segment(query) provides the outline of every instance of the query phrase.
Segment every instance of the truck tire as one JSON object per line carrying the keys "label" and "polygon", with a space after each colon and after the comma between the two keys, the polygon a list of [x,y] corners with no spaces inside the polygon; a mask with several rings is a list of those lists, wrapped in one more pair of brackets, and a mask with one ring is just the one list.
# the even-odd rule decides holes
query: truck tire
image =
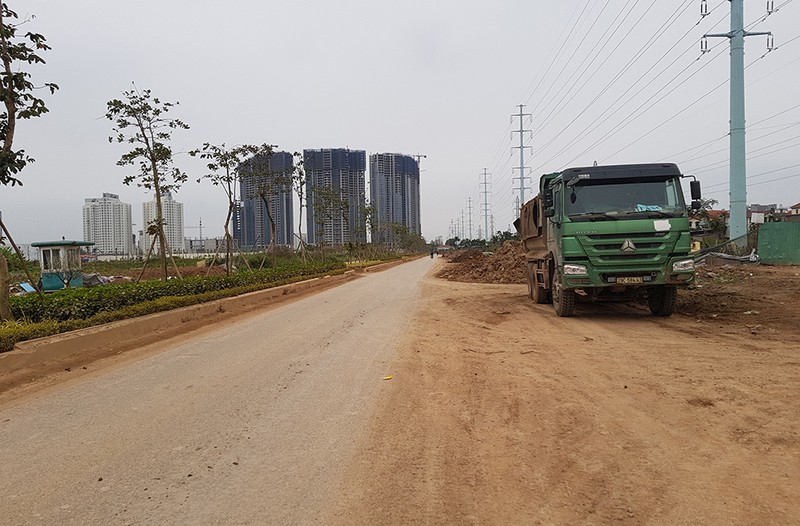
{"label": "truck tire", "polygon": [[564,288],[561,279],[561,273],[558,269],[553,277],[552,294],[552,301],[556,314],[561,317],[571,317],[574,313],[576,298],[576,294],[574,290]]}
{"label": "truck tire", "polygon": [[529,280],[531,291],[531,297],[536,304],[545,304],[551,302],[549,292],[542,284],[538,282],[536,274],[540,267],[540,263],[537,263],[531,270],[531,275]]}
{"label": "truck tire", "polygon": [[647,299],[649,307],[653,315],[665,317],[671,316],[675,312],[677,304],[677,288],[673,286],[668,286],[664,285],[649,289],[647,295]]}

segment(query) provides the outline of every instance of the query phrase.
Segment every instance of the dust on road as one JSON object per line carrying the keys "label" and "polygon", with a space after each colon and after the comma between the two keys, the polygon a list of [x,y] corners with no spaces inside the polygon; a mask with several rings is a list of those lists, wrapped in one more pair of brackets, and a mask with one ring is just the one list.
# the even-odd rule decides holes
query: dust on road
{"label": "dust on road", "polygon": [[550,306],[531,303],[525,285],[496,285],[448,282],[431,276],[426,279],[419,308],[393,368],[392,390],[384,394],[377,416],[350,469],[330,521],[348,524],[800,524],[800,437],[800,352],[797,325],[762,323],[771,330],[753,331],[739,325],[744,311],[729,308],[742,316],[712,316],[701,309],[664,319],[631,306],[585,307],[573,318],[556,318]]}

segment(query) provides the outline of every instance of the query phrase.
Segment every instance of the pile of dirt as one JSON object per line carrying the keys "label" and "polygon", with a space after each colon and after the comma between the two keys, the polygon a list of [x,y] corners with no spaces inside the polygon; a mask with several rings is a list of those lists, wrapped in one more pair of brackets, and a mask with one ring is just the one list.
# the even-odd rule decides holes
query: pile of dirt
{"label": "pile of dirt", "polygon": [[439,277],[454,281],[482,283],[515,284],[526,283],[524,267],[524,253],[521,242],[509,240],[505,242],[501,249],[492,254],[487,256],[476,250],[468,250],[456,251],[447,257],[448,263],[438,274]]}
{"label": "pile of dirt", "polygon": [[466,249],[464,250],[459,250],[454,252],[446,253],[444,257],[451,263],[463,264],[464,263],[473,263],[483,261],[486,256],[480,251],[472,249]]}
{"label": "pile of dirt", "polygon": [[[694,318],[699,322],[718,323],[719,327],[735,326],[749,333],[770,338],[778,334],[799,333],[797,299],[800,295],[800,266],[775,266],[744,264],[728,264],[718,265],[706,264],[698,266],[695,282],[688,288],[679,290],[677,314]],[[440,278],[462,282],[506,284],[526,284],[524,269],[524,254],[520,241],[507,241],[500,250],[488,256],[474,250],[458,251],[446,257],[448,262],[437,274]]]}
{"label": "pile of dirt", "polygon": [[763,334],[775,331],[797,333],[798,306],[797,299],[800,295],[800,266],[776,266],[741,264],[727,264],[718,266],[705,265],[698,267],[695,282],[690,288],[679,291],[677,312],[704,321],[717,322],[721,325],[734,324],[754,334]]}

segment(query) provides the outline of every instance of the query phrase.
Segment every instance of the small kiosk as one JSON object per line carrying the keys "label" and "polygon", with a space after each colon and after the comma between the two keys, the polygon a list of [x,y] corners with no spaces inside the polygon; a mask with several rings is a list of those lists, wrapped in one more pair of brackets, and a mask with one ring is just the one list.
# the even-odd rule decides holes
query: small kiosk
{"label": "small kiosk", "polygon": [[66,288],[83,287],[83,274],[81,267],[80,247],[94,245],[94,242],[71,240],[56,241],[31,242],[31,246],[39,248],[39,257],[41,268],[41,291],[50,292]]}

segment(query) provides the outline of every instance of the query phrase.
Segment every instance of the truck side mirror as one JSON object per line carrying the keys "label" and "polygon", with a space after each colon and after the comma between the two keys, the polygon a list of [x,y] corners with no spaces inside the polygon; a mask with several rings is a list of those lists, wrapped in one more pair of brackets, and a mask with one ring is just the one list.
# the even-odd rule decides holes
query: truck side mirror
{"label": "truck side mirror", "polygon": [[702,204],[700,200],[696,199],[691,202],[691,208],[693,212],[696,212],[702,208]]}
{"label": "truck side mirror", "polygon": [[555,216],[555,210],[552,208],[548,208],[543,211],[543,216],[547,218],[551,218]]}
{"label": "truck side mirror", "polygon": [[696,180],[692,180],[694,181],[690,181],[690,191],[692,200],[701,200],[701,189],[700,182]]}

